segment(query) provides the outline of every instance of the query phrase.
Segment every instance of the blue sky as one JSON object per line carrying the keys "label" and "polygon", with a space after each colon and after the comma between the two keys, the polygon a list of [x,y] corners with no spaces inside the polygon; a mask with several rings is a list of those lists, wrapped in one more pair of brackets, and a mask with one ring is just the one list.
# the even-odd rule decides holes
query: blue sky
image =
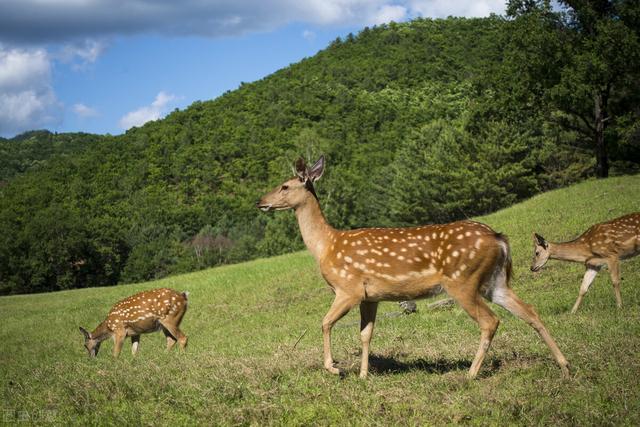
{"label": "blue sky", "polygon": [[0,0],[0,136],[9,137],[27,130],[44,128],[59,132],[77,131],[118,134],[133,126],[162,117],[175,108],[184,108],[197,100],[209,100],[238,87],[241,82],[251,82],[316,53],[337,37],[357,32],[366,25],[405,21],[415,17],[483,16],[504,11],[504,0],[469,1],[417,0],[388,1],[384,0],[234,0]]}

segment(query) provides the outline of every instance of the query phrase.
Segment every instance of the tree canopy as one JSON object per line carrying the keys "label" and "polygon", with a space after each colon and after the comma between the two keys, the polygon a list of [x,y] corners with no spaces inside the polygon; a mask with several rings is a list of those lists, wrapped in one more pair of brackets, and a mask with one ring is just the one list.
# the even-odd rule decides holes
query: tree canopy
{"label": "tree canopy", "polygon": [[[283,253],[303,248],[293,214],[266,215],[255,209],[255,202],[262,194],[291,175],[291,164],[300,154],[311,160],[324,153],[329,165],[317,189],[327,219],[338,228],[412,224],[447,221],[493,211],[544,190],[570,184],[597,172],[592,148],[572,126],[579,120],[560,105],[568,61],[566,41],[578,40],[564,34],[565,16],[533,4],[517,16],[479,19],[418,19],[408,23],[377,26],[335,41],[320,53],[211,101],[200,102],[119,136],[35,132],[0,142],[0,293],[34,292],[140,281],[220,264]],[[615,120],[608,124],[611,173],[639,171],[639,104],[633,96],[621,97]],[[615,93],[633,93],[635,81],[618,79]],[[549,50],[547,55],[538,54],[540,45]]]}

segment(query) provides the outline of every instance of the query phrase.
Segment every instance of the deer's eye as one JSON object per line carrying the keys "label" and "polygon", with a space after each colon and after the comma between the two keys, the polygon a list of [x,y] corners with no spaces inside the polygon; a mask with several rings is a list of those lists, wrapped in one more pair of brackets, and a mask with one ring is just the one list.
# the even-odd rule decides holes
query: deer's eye
{"label": "deer's eye", "polygon": [[284,185],[281,187],[281,191],[285,191],[289,189],[289,186],[288,185]]}
{"label": "deer's eye", "polygon": [[537,250],[535,253],[536,256],[539,256],[539,252]]}

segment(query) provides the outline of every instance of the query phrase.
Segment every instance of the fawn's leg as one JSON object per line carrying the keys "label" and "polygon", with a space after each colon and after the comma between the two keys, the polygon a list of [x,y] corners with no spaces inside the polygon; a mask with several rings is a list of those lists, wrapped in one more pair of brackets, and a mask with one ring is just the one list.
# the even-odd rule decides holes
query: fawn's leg
{"label": "fawn's leg", "polygon": [[620,269],[619,262],[618,258],[608,259],[608,266],[614,290],[616,300],[616,304],[618,308],[622,308],[622,303],[620,287]]}
{"label": "fawn's leg", "polygon": [[114,336],[114,342],[113,355],[114,357],[118,357],[122,349],[126,336],[126,332],[123,330],[119,330],[114,333],[113,338]]}
{"label": "fawn's leg", "polygon": [[187,336],[180,330],[178,326],[170,322],[164,321],[160,321],[160,324],[172,335],[175,340],[177,340],[181,348],[181,349],[185,349],[187,344]]}
{"label": "fawn's leg", "polygon": [[137,354],[139,346],[140,340],[140,336],[138,335],[133,335],[135,336],[131,336],[132,348],[131,347],[132,354],[135,356]]}
{"label": "fawn's leg", "polygon": [[571,311],[572,314],[575,314],[581,303],[584,296],[587,292],[598,272],[598,269],[588,266],[583,278],[582,284],[581,284],[578,297]]}

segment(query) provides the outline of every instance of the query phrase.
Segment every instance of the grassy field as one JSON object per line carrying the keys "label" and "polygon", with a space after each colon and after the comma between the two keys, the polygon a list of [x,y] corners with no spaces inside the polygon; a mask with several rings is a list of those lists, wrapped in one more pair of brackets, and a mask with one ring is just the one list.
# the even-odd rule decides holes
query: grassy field
{"label": "grassy field", "polygon": [[[515,269],[513,287],[522,298],[534,305],[571,364],[571,377],[563,379],[547,348],[529,326],[492,304],[502,322],[477,381],[465,379],[480,337],[476,324],[457,307],[429,311],[422,301],[417,314],[393,317],[398,308],[396,303],[382,303],[372,345],[371,374],[365,381],[358,378],[360,340],[357,309],[345,317],[333,330],[334,356],[349,373],[342,379],[323,371],[320,322],[333,299],[310,255],[305,252],[203,271],[142,284],[0,298],[0,368],[2,423],[26,422],[67,424],[206,425],[284,424],[293,425],[343,425],[444,424],[501,425],[505,424],[640,425],[640,257],[622,263],[623,310],[617,311],[608,272],[600,273],[576,315],[569,315],[584,269],[581,265],[552,261],[539,273],[529,272],[532,248],[531,233],[535,230],[552,242],[574,237],[594,223],[640,209],[640,175],[589,182],[546,194],[480,219],[510,237]],[[135,292],[161,286],[190,291],[190,306],[182,326],[190,340],[187,352],[165,352],[162,333],[142,336],[139,356],[132,358],[128,341],[119,360],[111,358],[112,341],[106,341],[97,359],[88,359],[78,327],[94,328],[116,301]]]}

